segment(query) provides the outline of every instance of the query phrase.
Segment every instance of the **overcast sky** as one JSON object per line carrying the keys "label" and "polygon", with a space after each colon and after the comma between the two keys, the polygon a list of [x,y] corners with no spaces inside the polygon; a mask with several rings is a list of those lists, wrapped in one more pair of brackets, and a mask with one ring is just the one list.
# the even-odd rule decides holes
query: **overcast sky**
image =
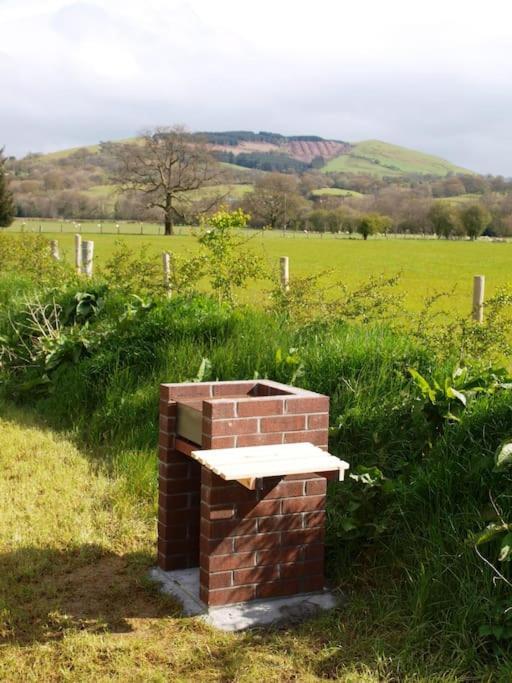
{"label": "overcast sky", "polygon": [[267,130],[289,134],[314,134],[351,141],[375,138],[433,153],[477,171],[512,175],[512,8],[510,0],[314,0],[105,0],[0,0],[0,145],[5,144],[7,154],[23,155],[129,136],[149,126],[183,123],[193,130]]}

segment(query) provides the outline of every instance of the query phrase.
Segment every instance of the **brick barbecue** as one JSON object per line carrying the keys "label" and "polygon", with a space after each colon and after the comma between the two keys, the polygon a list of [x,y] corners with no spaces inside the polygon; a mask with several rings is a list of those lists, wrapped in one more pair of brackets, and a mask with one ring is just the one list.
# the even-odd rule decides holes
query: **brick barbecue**
{"label": "brick barbecue", "polygon": [[329,397],[266,380],[242,382],[216,382],[161,385],[160,402],[158,558],[159,567],[165,571],[200,566],[200,598],[208,607],[252,600],[320,591],[324,588],[324,540],[326,481],[334,472],[309,472],[261,478],[253,491],[238,481],[228,481],[193,459],[191,454],[198,449],[233,449],[280,444],[309,443],[327,451]]}

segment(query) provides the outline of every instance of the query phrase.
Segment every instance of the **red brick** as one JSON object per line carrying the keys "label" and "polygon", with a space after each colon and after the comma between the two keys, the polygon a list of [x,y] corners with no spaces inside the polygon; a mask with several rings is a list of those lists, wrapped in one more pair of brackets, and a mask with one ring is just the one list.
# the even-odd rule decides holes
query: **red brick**
{"label": "red brick", "polygon": [[173,450],[164,449],[160,448],[159,461],[166,466],[165,473],[166,478],[180,478],[189,476],[191,468],[190,467],[190,460],[181,454]]}
{"label": "red brick", "polygon": [[169,433],[174,433],[176,425],[176,420],[175,416],[168,416],[161,413],[159,417],[159,430]]}
{"label": "red brick", "polygon": [[160,553],[158,555],[158,566],[165,571],[170,571],[176,569],[182,569],[194,566],[194,559],[186,555],[168,555]]}
{"label": "red brick", "polygon": [[166,489],[162,487],[162,483],[166,480],[160,480],[160,487],[158,499],[159,507],[180,509],[185,508],[190,508],[189,494],[166,494],[165,490]]}
{"label": "red brick", "polygon": [[212,540],[201,535],[199,542],[200,554],[220,555],[227,554],[233,552],[233,539],[230,538],[221,540]]}
{"label": "red brick", "polygon": [[301,579],[301,592],[311,592],[322,591],[325,585],[325,581],[323,575],[317,575],[313,576],[305,577]]}
{"label": "red brick", "polygon": [[158,537],[158,551],[165,555],[190,555],[198,550],[197,546],[191,543],[190,539],[186,540],[180,539],[175,540],[162,538]]}
{"label": "red brick", "polygon": [[212,383],[181,383],[177,384],[165,384],[161,385],[161,397],[164,398],[168,397],[171,400],[175,400],[191,398],[207,398],[212,396]]}
{"label": "red brick", "polygon": [[168,399],[169,398],[160,398],[159,405],[159,414],[168,417],[176,417],[176,408],[177,410],[176,402]]}
{"label": "red brick", "polygon": [[284,402],[282,399],[268,398],[255,399],[243,399],[238,402],[238,417],[254,417],[274,415],[282,415],[284,408]]}
{"label": "red brick", "polygon": [[265,496],[266,499],[273,499],[289,497],[300,496],[304,495],[304,485],[303,481],[293,481],[281,480],[280,483],[270,490]]}
{"label": "red brick", "polygon": [[175,445],[175,433],[173,432],[168,433],[163,431],[159,431],[159,446],[169,449],[174,449]]}
{"label": "red brick", "polygon": [[220,400],[208,400],[203,402],[203,415],[209,419],[230,418],[236,417],[236,413],[235,408],[236,404],[234,400],[224,399],[225,400],[218,399]]}
{"label": "red brick", "polygon": [[201,567],[211,572],[224,571],[248,567],[254,566],[256,559],[256,552],[246,552],[244,553],[228,554],[211,556],[205,555],[201,555],[200,561]]}
{"label": "red brick", "polygon": [[285,499],[282,502],[282,510],[283,514],[291,513],[308,512],[324,509],[325,505],[325,495],[320,495],[318,496],[309,496]]}
{"label": "red brick", "polygon": [[307,424],[307,428],[312,430],[321,429],[327,429],[329,425],[329,418],[328,413],[323,413],[321,414],[314,414],[308,416]]}
{"label": "red brick", "polygon": [[203,466],[201,470],[201,482],[203,486],[210,487],[222,487],[224,488],[232,486],[234,484],[232,482],[228,482],[207,468]]}
{"label": "red brick", "polygon": [[299,592],[300,588],[299,581],[296,579],[287,579],[285,580],[280,580],[268,582],[256,586],[256,593],[258,598],[269,598],[284,595],[291,595]]}
{"label": "red brick", "polygon": [[282,532],[282,546],[291,546],[306,545],[323,541],[324,536],[324,532],[323,528],[316,528],[312,529],[305,529],[294,531]]}
{"label": "red brick", "polygon": [[204,431],[204,426],[203,424],[202,447],[204,449],[235,448],[235,436],[219,436],[213,437],[209,434]]}
{"label": "red brick", "polygon": [[215,488],[205,487],[202,491],[203,497],[203,501],[211,505],[234,503],[242,504],[251,508],[255,505],[257,501],[255,492],[249,490],[239,484],[235,484],[224,488]]}
{"label": "red brick", "polygon": [[209,421],[206,417],[203,420],[203,433],[216,437],[219,436],[229,436],[241,434],[250,434],[258,432],[258,420],[253,418],[245,418],[226,420],[219,420]]}
{"label": "red brick", "polygon": [[315,397],[287,397],[286,402],[286,412],[289,414],[295,414],[325,412],[329,412],[329,397],[325,396],[319,396]]}
{"label": "red brick", "polygon": [[310,544],[304,548],[304,560],[309,561],[320,559],[324,560],[323,559],[325,554],[325,547],[323,543]]}
{"label": "red brick", "polygon": [[327,443],[327,430],[308,430],[304,431],[286,432],[284,435],[284,443],[303,443],[308,442],[321,447]]}
{"label": "red brick", "polygon": [[303,513],[304,528],[325,527],[326,515],[325,510],[318,510],[318,511],[307,513]]}
{"label": "red brick", "polygon": [[159,507],[159,520],[164,524],[169,525],[180,524],[184,526],[195,521],[199,525],[199,515],[197,509],[193,511],[187,508],[185,509],[176,509],[172,507]]}
{"label": "red brick", "polygon": [[264,550],[258,551],[257,556],[256,564],[259,565],[275,564],[280,563],[294,562],[302,558],[302,548],[298,546],[297,547],[283,548],[276,548],[272,550]]}
{"label": "red brick", "polygon": [[255,385],[255,381],[244,381],[240,382],[234,381],[230,381],[226,382],[221,382],[213,383],[213,396],[235,396],[239,395],[244,396],[248,394],[252,390]]}
{"label": "red brick", "polygon": [[211,539],[219,539],[240,536],[257,533],[257,527],[256,520],[238,520],[238,519],[223,521],[207,521],[204,517],[201,521],[201,534]]}
{"label": "red brick", "polygon": [[188,536],[188,529],[186,524],[165,524],[165,520],[159,520],[158,525],[158,537],[163,541],[185,540]]}
{"label": "red brick", "polygon": [[202,569],[200,571],[200,584],[210,590],[222,588],[231,587],[233,584],[231,571],[215,573],[208,572]]}
{"label": "red brick", "polygon": [[281,510],[281,500],[265,500],[257,502],[253,501],[245,503],[239,503],[237,506],[237,512],[238,516],[247,518],[262,517],[280,514]]}
{"label": "red brick", "polygon": [[247,536],[242,536],[234,538],[234,546],[235,552],[246,552],[279,547],[281,534],[279,533],[261,533],[259,534],[254,534]]}
{"label": "red brick", "polygon": [[262,532],[285,531],[301,529],[303,528],[303,520],[302,515],[287,515],[283,516],[279,515],[267,517],[258,518],[258,531]]}
{"label": "red brick", "polygon": [[305,490],[306,495],[324,495],[326,491],[326,480],[322,478],[323,479],[313,479],[306,482],[306,492]]}
{"label": "red brick", "polygon": [[200,483],[197,477],[189,477],[184,479],[168,479],[160,478],[160,484],[161,490],[168,494],[192,493],[196,491],[200,488]]}
{"label": "red brick", "polygon": [[304,415],[290,415],[286,416],[267,417],[261,419],[261,432],[281,432],[299,430],[304,430],[306,425],[306,419]]}
{"label": "red brick", "polygon": [[241,587],[229,588],[210,591],[200,590],[200,598],[209,605],[216,606],[214,605],[233,604],[239,602],[243,602],[254,599],[256,594],[253,586],[245,586]]}
{"label": "red brick", "polygon": [[277,566],[267,565],[269,566],[251,567],[251,568],[235,570],[233,574],[233,582],[235,585],[246,584],[252,584],[279,578],[279,570]]}
{"label": "red brick", "polygon": [[203,502],[201,505],[201,516],[202,516],[211,521],[218,520],[225,520],[233,518],[235,514],[235,510],[233,505],[211,507]]}
{"label": "red brick", "polygon": [[236,446],[241,447],[252,446],[281,444],[283,439],[282,433],[277,432],[275,433],[260,434],[240,435],[236,437]]}

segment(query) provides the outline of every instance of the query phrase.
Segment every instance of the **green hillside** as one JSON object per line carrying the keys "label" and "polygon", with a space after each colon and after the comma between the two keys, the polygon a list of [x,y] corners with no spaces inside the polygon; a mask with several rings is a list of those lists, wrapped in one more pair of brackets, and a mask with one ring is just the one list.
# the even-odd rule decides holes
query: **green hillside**
{"label": "green hillside", "polygon": [[322,170],[327,173],[332,172],[341,172],[359,174],[371,174],[379,177],[392,176],[399,176],[405,174],[418,174],[444,176],[450,173],[473,173],[466,169],[456,166],[441,158],[399,146],[376,140],[370,140],[355,144],[349,154],[338,156],[327,163]]}

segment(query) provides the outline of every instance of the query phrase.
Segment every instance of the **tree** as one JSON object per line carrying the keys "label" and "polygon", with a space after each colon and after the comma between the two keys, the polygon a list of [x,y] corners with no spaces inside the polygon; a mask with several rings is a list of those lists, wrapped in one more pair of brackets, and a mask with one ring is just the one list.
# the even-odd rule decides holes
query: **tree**
{"label": "tree", "polygon": [[439,237],[445,237],[447,240],[456,229],[456,218],[452,207],[448,202],[438,201],[433,203],[428,213],[428,219],[435,234]]}
{"label": "tree", "polygon": [[476,240],[490,224],[491,220],[491,215],[485,208],[478,204],[463,207],[460,212],[460,219],[466,233],[472,240]]}
{"label": "tree", "polygon": [[5,159],[3,156],[3,147],[0,151],[0,227],[8,227],[13,221],[15,213],[15,208],[12,194],[8,188],[5,170]]}
{"label": "tree", "polygon": [[296,178],[279,173],[270,173],[256,180],[254,191],[246,196],[243,203],[244,209],[252,215],[254,224],[261,226],[267,226],[273,229],[278,228],[286,229],[291,222],[295,221],[299,214],[307,204],[297,192],[298,184]]}
{"label": "tree", "polygon": [[[171,128],[160,128],[144,133],[141,139],[136,142],[128,144],[107,143],[117,161],[117,168],[113,175],[113,180],[118,186],[121,192],[141,192],[145,197],[147,208],[157,208],[162,210],[166,235],[172,235],[175,221],[183,218],[183,210],[180,205],[190,200],[190,192],[201,188],[220,177],[220,167],[209,151],[204,140],[187,132],[183,127],[177,126]],[[215,196],[211,203],[215,204],[219,199]]]}
{"label": "tree", "polygon": [[391,221],[389,217],[374,213],[370,213],[362,216],[357,223],[357,230],[362,236],[364,240],[367,240],[368,236],[380,232],[387,232],[391,226]]}

